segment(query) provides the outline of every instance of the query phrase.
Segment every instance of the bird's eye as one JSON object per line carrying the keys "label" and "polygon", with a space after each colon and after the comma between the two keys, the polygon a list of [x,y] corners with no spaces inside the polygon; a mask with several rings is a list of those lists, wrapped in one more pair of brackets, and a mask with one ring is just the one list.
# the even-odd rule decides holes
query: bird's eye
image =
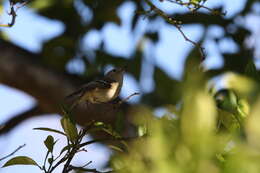
{"label": "bird's eye", "polygon": [[116,72],[116,69],[115,69],[113,70],[112,71],[112,72]]}

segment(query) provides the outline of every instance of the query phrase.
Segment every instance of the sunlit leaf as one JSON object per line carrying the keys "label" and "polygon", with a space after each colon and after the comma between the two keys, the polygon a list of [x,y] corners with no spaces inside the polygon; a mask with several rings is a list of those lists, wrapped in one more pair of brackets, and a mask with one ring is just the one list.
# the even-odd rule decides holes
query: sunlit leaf
{"label": "sunlit leaf", "polygon": [[235,113],[238,105],[238,99],[239,101],[237,94],[231,89],[222,89],[218,91],[217,92],[214,96],[216,102],[218,107],[221,109],[234,113]]}
{"label": "sunlit leaf", "polygon": [[254,95],[257,90],[256,86],[257,86],[255,82],[249,78],[245,76],[234,73],[228,73],[226,77],[227,87],[228,87],[234,90],[242,97],[246,97]]}
{"label": "sunlit leaf", "polygon": [[231,113],[224,110],[218,109],[219,127],[220,129],[218,130],[222,130],[221,127],[222,126],[227,130],[230,132],[234,132],[240,130],[241,127],[240,126],[238,119],[237,120],[236,115]]}
{"label": "sunlit leaf", "polygon": [[108,147],[116,151],[123,152],[124,152],[122,149],[114,145],[108,145]]}
{"label": "sunlit leaf", "polygon": [[260,76],[255,65],[254,61],[252,60],[250,60],[246,66],[245,69],[245,75],[246,75],[252,78],[253,79],[257,80],[255,81],[260,81]]}
{"label": "sunlit leaf", "polygon": [[239,99],[238,102],[238,110],[242,112],[240,113],[243,114],[244,119],[249,113],[250,111],[250,106],[247,100],[245,99]]}
{"label": "sunlit leaf", "polygon": [[198,4],[203,0],[190,0],[190,3]]}
{"label": "sunlit leaf", "polygon": [[39,10],[50,7],[53,5],[53,1],[51,0],[45,0],[43,1],[31,1],[33,2],[29,4],[30,6],[38,10]]}
{"label": "sunlit leaf", "polygon": [[138,127],[138,136],[141,136],[139,137],[146,135],[147,133],[147,127],[145,125],[141,125],[139,126]]}
{"label": "sunlit leaf", "polygon": [[260,146],[260,128],[259,124],[260,120],[260,99],[258,99],[254,106],[253,106],[251,114],[248,116],[248,120],[246,124],[246,130],[249,142],[254,146],[257,146],[259,150]]}
{"label": "sunlit leaf", "polygon": [[3,11],[3,6],[4,5],[0,4],[0,15],[2,15]]}
{"label": "sunlit leaf", "polygon": [[68,137],[72,142],[75,141],[78,135],[78,133],[75,123],[72,122],[68,116],[63,116],[63,118],[61,120],[61,124],[64,131]]}
{"label": "sunlit leaf", "polygon": [[18,156],[16,157],[15,157],[6,162],[3,166],[4,167],[16,165],[33,165],[38,166],[38,164],[32,159],[26,156]]}
{"label": "sunlit leaf", "polygon": [[212,97],[209,94],[202,90],[202,91],[198,90],[198,91],[194,90],[190,89],[192,90],[186,92],[184,98],[184,105],[181,117],[182,129],[184,137],[184,138],[188,143],[192,145],[195,143],[200,144],[199,142],[200,141],[202,145],[207,139],[208,139],[215,129],[216,121],[215,123],[216,117],[216,109],[215,104]]}
{"label": "sunlit leaf", "polygon": [[55,129],[48,128],[42,127],[38,127],[40,128],[33,128],[33,130],[39,130],[51,132],[57,133],[63,135],[67,136],[66,135],[66,134],[62,132]]}
{"label": "sunlit leaf", "polygon": [[102,131],[114,137],[120,137],[120,136],[111,126],[106,124],[102,122],[95,122],[94,125],[95,126],[91,129],[89,130],[92,132],[98,131]]}

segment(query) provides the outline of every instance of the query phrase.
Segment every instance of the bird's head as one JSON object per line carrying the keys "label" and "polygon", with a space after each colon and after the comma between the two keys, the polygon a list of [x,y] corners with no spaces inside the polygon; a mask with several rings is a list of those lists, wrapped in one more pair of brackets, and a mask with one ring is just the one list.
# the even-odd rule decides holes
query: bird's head
{"label": "bird's head", "polygon": [[125,67],[118,67],[120,68],[115,68],[106,73],[106,77],[108,77],[116,81],[121,81],[123,80],[123,76],[125,72]]}

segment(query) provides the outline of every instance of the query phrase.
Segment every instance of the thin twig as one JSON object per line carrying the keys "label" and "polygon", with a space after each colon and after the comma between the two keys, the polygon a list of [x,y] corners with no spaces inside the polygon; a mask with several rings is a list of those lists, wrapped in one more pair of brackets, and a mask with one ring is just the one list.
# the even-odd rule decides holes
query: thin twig
{"label": "thin twig", "polygon": [[82,166],[83,168],[91,164],[93,162],[91,161],[88,162],[84,165]]}
{"label": "thin twig", "polygon": [[50,152],[48,151],[45,156],[44,162],[43,165],[43,169],[46,173],[46,167],[45,169],[47,159]]}
{"label": "thin twig", "polygon": [[11,17],[12,16],[11,22],[9,23],[8,24],[9,27],[12,27],[15,23],[16,18],[17,16],[15,8],[14,10],[14,5],[11,1],[10,4],[10,12],[8,13]]}
{"label": "thin twig", "polygon": [[24,144],[20,146],[11,153],[4,157],[0,159],[0,161],[1,161],[13,155],[17,152],[22,148],[25,147],[26,144]]}
{"label": "thin twig", "polygon": [[165,13],[154,5],[150,0],[145,0],[145,1],[149,6],[151,9],[147,12],[153,11],[158,15],[162,17],[164,19],[170,24],[171,24],[178,29],[178,30],[181,34],[185,40],[189,42],[199,49],[199,51],[201,55],[201,60],[203,61],[205,58],[204,48],[198,43],[195,42],[188,38],[182,30],[181,25],[180,26],[181,22],[181,21],[176,20],[171,17],[170,17]]}
{"label": "thin twig", "polygon": [[93,140],[85,142],[81,144],[80,144],[78,148],[80,148],[84,146],[99,142],[112,141],[123,141],[135,139],[138,137],[121,137],[119,138],[106,138]]}
{"label": "thin twig", "polygon": [[[166,1],[176,4],[183,6],[185,6],[190,10],[193,12],[194,12],[200,9],[201,8],[205,9],[214,14],[225,16],[226,14],[226,12],[216,11],[218,10],[213,9],[203,5],[204,4],[200,4],[192,2],[186,2],[170,0],[166,0]],[[195,7],[193,8],[189,7],[191,6]]]}
{"label": "thin twig", "polygon": [[204,49],[200,44],[193,41],[187,37],[181,28],[181,26],[179,25],[175,25],[175,26],[182,35],[184,39],[192,44],[199,49],[201,56],[202,61],[205,60],[205,54]]}
{"label": "thin twig", "polygon": [[[26,1],[20,4],[20,6],[17,6],[15,5],[17,4],[11,1],[9,1],[10,7],[10,12],[8,12],[8,15],[11,16],[11,20],[10,23],[6,24],[0,24],[0,27],[12,27],[15,23],[17,15],[18,8],[19,9],[27,4],[29,1]],[[14,7],[16,6],[16,8]]]}
{"label": "thin twig", "polygon": [[89,152],[84,148],[79,150],[78,149],[77,153],[82,152]]}
{"label": "thin twig", "polygon": [[118,109],[122,104],[123,103],[127,101],[132,97],[136,95],[139,95],[141,93],[136,92],[132,94],[124,99],[121,100],[116,103],[113,108],[118,110],[117,111],[116,114],[119,110]]}
{"label": "thin twig", "polygon": [[58,161],[54,166],[50,168],[48,172],[50,172],[50,173],[55,169],[61,164],[67,160],[68,158],[68,153],[66,153],[66,155],[62,158],[60,158],[62,159]]}
{"label": "thin twig", "polygon": [[118,103],[119,105],[122,104],[122,103],[127,101],[131,98],[136,95],[140,95],[140,93],[136,92],[130,95],[124,99],[119,101]]}

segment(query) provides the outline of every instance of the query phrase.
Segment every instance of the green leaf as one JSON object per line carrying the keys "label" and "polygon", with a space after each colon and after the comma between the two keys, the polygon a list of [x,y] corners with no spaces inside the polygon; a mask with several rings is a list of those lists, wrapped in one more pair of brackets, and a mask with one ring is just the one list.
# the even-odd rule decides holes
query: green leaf
{"label": "green leaf", "polygon": [[19,157],[15,157],[6,162],[3,166],[4,167],[15,165],[34,165],[39,167],[39,165],[32,159],[26,156],[17,156]]}
{"label": "green leaf", "polygon": [[48,162],[50,165],[53,161],[53,158],[48,158]]}
{"label": "green leaf", "polygon": [[33,8],[38,10],[45,9],[51,7],[54,3],[54,1],[50,0],[46,0],[44,1],[34,1],[31,3],[30,4]]}
{"label": "green leaf", "polygon": [[78,132],[75,124],[72,122],[68,116],[64,116],[61,120],[61,124],[63,129],[70,141],[74,142],[76,139],[78,135]]}
{"label": "green leaf", "polygon": [[246,118],[250,111],[250,106],[247,100],[245,99],[239,99],[238,102],[238,110],[242,116],[241,118]]}
{"label": "green leaf", "polygon": [[249,60],[249,61],[245,68],[245,75],[246,75],[256,80],[256,81],[260,81],[260,76],[258,72],[254,62],[253,60]]}
{"label": "green leaf", "polygon": [[234,113],[236,112],[236,109],[238,105],[238,99],[237,95],[234,90],[228,89],[222,89],[220,90],[216,93],[214,97],[216,101],[218,108],[222,109],[229,112]]}
{"label": "green leaf", "polygon": [[[218,115],[219,123],[226,129],[230,132],[234,132],[240,129],[241,128],[238,120],[238,116],[237,118],[236,115],[224,110],[220,109],[216,110],[218,111]],[[222,128],[222,126],[219,127]]]}
{"label": "green leaf", "polygon": [[2,14],[4,10],[3,11],[3,7],[4,6],[0,5],[0,12],[1,16]]}
{"label": "green leaf", "polygon": [[102,126],[106,125],[102,122],[95,122],[94,125],[98,127],[98,126]]}
{"label": "green leaf", "polygon": [[200,0],[190,0],[190,3],[197,4],[198,4],[202,1]]}
{"label": "green leaf", "polygon": [[44,143],[47,148],[49,152],[53,152],[53,147],[55,143],[54,140],[54,138],[50,135],[48,136],[47,137],[44,142]]}
{"label": "green leaf", "polygon": [[64,135],[65,137],[66,135],[66,134],[62,132],[55,129],[48,128],[40,127],[38,128],[33,128],[33,130],[39,130],[46,131],[53,132]]}
{"label": "green leaf", "polygon": [[139,125],[141,126],[138,126],[138,136],[141,137],[146,135],[147,133],[147,126],[143,125]]}
{"label": "green leaf", "polygon": [[123,152],[124,152],[123,149],[119,148],[118,146],[112,145],[108,145],[108,147],[116,151]]}
{"label": "green leaf", "polygon": [[117,138],[118,137],[122,137],[114,130],[113,129],[110,125],[107,125],[102,122],[96,122],[94,125],[95,127],[89,130],[94,131],[103,131],[108,134],[112,136]]}
{"label": "green leaf", "polygon": [[222,154],[216,154],[217,159],[221,162],[224,163],[225,161],[225,159]]}

